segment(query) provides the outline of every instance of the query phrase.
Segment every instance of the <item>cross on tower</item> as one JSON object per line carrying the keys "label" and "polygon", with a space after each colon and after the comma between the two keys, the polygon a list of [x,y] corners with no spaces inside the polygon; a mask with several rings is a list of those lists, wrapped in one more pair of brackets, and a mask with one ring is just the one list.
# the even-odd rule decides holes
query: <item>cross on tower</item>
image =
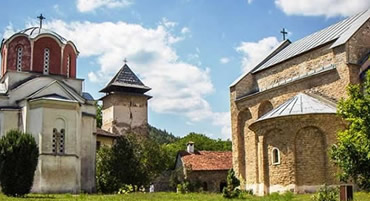
{"label": "cross on tower", "polygon": [[279,32],[282,33],[283,37],[283,41],[284,40],[286,39],[285,35],[289,34],[288,33],[285,29],[284,27],[282,30],[282,31]]}
{"label": "cross on tower", "polygon": [[124,64],[128,64],[126,63],[128,62],[126,58],[124,58],[123,62],[124,60]]}
{"label": "cross on tower", "polygon": [[41,15],[36,17],[40,20],[40,30],[42,27],[42,22],[45,18],[46,19],[42,14],[39,14]]}

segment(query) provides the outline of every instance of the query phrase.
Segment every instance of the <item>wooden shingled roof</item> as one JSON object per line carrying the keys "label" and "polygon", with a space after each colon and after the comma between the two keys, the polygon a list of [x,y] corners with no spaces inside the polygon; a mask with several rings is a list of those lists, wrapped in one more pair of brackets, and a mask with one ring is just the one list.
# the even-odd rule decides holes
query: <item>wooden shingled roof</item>
{"label": "wooden shingled roof", "polygon": [[137,77],[135,73],[131,70],[127,64],[125,64],[118,72],[113,78],[100,92],[110,93],[111,92],[130,92],[143,94],[148,91],[150,90],[150,88],[144,85],[141,80]]}
{"label": "wooden shingled roof", "polygon": [[179,155],[185,167],[190,169],[193,171],[209,171],[224,170],[228,170],[232,168],[232,152],[230,151],[197,151],[194,153],[189,153],[185,151],[181,151],[183,152],[179,152]]}

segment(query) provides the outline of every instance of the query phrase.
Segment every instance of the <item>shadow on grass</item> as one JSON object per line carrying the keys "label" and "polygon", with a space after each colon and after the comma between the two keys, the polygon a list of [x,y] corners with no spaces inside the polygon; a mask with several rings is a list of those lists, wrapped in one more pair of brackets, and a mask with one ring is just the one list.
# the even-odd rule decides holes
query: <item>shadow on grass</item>
{"label": "shadow on grass", "polygon": [[28,199],[55,199],[55,196],[51,195],[27,195],[23,197],[19,197],[21,198]]}

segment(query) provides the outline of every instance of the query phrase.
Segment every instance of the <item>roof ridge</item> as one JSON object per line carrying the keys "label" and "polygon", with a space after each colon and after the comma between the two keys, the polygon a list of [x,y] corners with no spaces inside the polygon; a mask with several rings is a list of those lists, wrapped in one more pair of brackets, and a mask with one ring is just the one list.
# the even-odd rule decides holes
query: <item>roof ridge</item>
{"label": "roof ridge", "polygon": [[[300,92],[295,95],[265,114],[256,120],[253,124],[260,121],[268,119],[275,118],[283,116],[297,115],[308,114],[321,114],[336,113],[336,107],[326,101],[322,98],[314,97],[303,92]],[[295,102],[292,104],[293,100]],[[297,111],[297,107],[299,107]]]}
{"label": "roof ridge", "polygon": [[289,44],[285,47],[277,51],[274,55],[269,58],[270,54],[264,57],[263,61],[254,66],[251,71],[245,73],[233,82],[230,86],[231,87],[235,86],[237,83],[250,73],[256,73],[263,70],[274,66],[278,64],[294,57],[298,56],[311,50],[314,48],[322,46],[331,42],[334,42],[329,48],[334,48],[347,42],[350,37],[370,18],[370,8],[365,10],[354,15],[348,17],[336,23],[307,35],[304,37]]}
{"label": "roof ridge", "polygon": [[145,93],[145,92],[150,90],[150,88],[144,85],[144,84],[139,78],[131,69],[127,64],[124,64],[111,80],[100,92],[104,92],[108,93],[114,91],[125,91],[136,90],[140,93]]}

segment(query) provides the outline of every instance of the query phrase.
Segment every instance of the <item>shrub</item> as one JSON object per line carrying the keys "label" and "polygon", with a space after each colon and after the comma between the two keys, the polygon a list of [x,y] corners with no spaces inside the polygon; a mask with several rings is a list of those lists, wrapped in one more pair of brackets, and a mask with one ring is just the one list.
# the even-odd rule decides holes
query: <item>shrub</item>
{"label": "shrub", "polygon": [[126,194],[134,192],[135,188],[135,187],[131,185],[126,185],[126,184],[124,185],[119,189],[118,194]]}
{"label": "shrub", "polygon": [[23,196],[29,193],[31,189],[33,182],[34,175],[38,161],[39,152],[38,151],[38,147],[34,139],[31,134],[23,133],[17,130],[10,130],[7,134],[0,139],[0,182],[3,193],[8,196],[12,196],[16,197]]}
{"label": "shrub", "polygon": [[315,201],[337,201],[338,193],[338,189],[333,187],[329,187],[325,184],[326,185],[322,186],[316,194],[312,196],[312,200]]}
{"label": "shrub", "polygon": [[228,171],[227,180],[227,186],[225,187],[224,188],[222,192],[223,193],[223,197],[228,198],[234,198],[239,196],[240,192],[240,190],[235,188],[238,187],[240,185],[240,181],[236,178],[235,173],[232,168]]}
{"label": "shrub", "polygon": [[98,150],[96,158],[96,183],[98,192],[107,193],[112,193],[118,190],[121,185],[119,183],[115,178],[114,174],[112,170],[112,152],[110,148],[105,146],[103,146]]}

